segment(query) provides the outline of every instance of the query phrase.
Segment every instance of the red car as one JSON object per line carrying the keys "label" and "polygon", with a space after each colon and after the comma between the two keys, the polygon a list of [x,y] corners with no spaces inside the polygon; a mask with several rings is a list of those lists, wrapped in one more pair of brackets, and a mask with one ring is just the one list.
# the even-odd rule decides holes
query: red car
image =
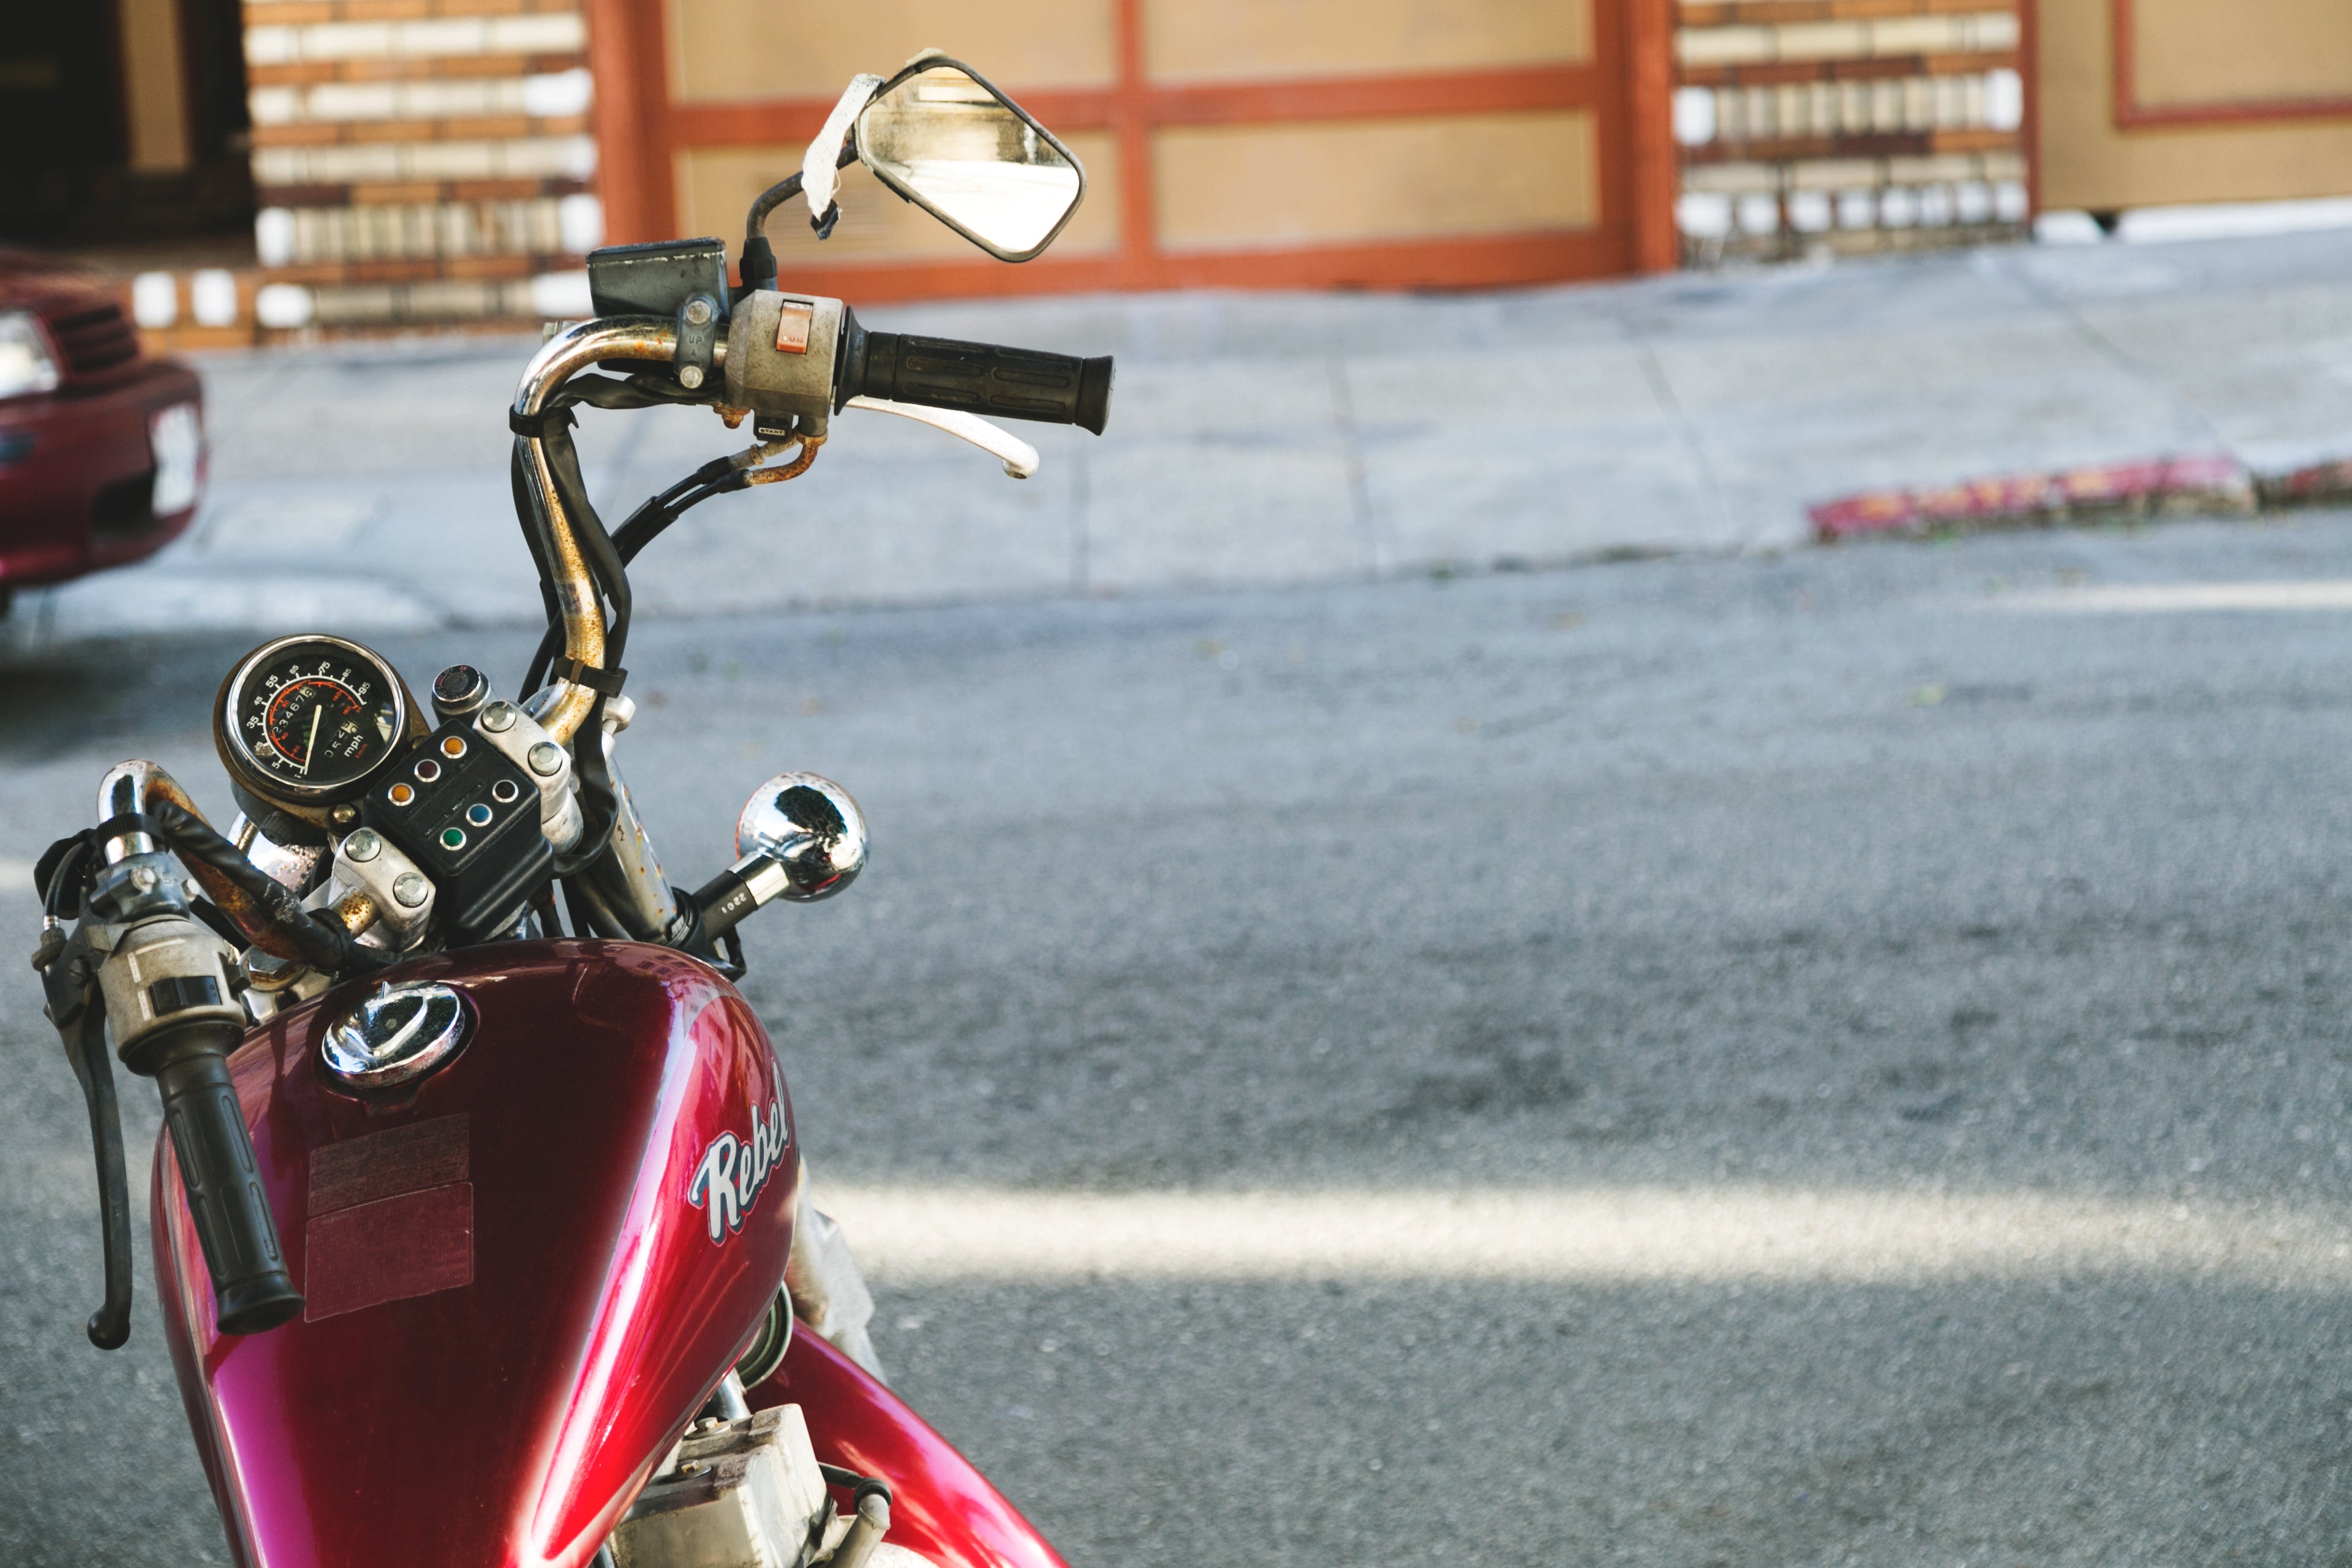
{"label": "red car", "polygon": [[61,581],[148,556],[184,531],[194,517],[205,472],[201,384],[193,370],[175,360],[148,358],[113,293],[100,280],[50,258],[0,248],[0,610],[16,589]]}

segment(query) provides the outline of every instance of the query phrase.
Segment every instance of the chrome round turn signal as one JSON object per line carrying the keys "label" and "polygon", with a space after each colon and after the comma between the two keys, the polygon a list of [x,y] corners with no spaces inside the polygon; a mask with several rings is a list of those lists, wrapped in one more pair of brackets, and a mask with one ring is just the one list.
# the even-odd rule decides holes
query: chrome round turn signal
{"label": "chrome round turn signal", "polygon": [[762,893],[761,903],[775,896],[796,901],[814,901],[840,892],[854,880],[866,861],[867,839],[865,819],[853,798],[839,785],[814,773],[785,773],[767,781],[751,796],[739,817],[735,846],[738,857],[766,857],[782,872],[783,885],[772,893]]}
{"label": "chrome round turn signal", "polygon": [[461,992],[434,982],[383,985],[330,1026],[321,1042],[322,1065],[330,1078],[352,1089],[371,1091],[407,1085],[442,1068],[464,1047],[473,1029],[473,1011]]}

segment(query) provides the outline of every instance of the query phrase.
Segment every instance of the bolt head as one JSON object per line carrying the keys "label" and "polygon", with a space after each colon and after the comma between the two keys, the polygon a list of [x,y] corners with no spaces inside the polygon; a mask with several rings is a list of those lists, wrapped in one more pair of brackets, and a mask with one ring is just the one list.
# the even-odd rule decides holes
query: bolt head
{"label": "bolt head", "polygon": [[519,710],[510,703],[500,700],[487,705],[482,710],[478,721],[478,727],[487,732],[502,733],[512,729],[519,716]]}
{"label": "bolt head", "polygon": [[413,871],[401,874],[394,881],[393,888],[394,898],[403,908],[413,909],[422,905],[430,894],[430,885],[421,874]]}
{"label": "bolt head", "polygon": [[700,366],[689,364],[681,368],[678,374],[678,378],[682,385],[690,390],[698,388],[702,384],[704,378],[704,373]]}
{"label": "bolt head", "polygon": [[363,828],[347,837],[342,847],[345,857],[352,861],[361,863],[370,862],[381,854],[383,847],[382,839],[373,830]]}
{"label": "bolt head", "polygon": [[562,750],[551,742],[541,742],[533,745],[527,753],[528,765],[533,773],[543,777],[553,776],[561,770],[564,759]]}
{"label": "bolt head", "polygon": [[131,885],[140,893],[146,893],[154,889],[158,883],[158,874],[152,867],[140,866],[132,868],[130,877]]}
{"label": "bolt head", "polygon": [[357,807],[344,803],[334,807],[331,813],[331,820],[338,826],[347,826],[358,819],[359,813]]}
{"label": "bolt head", "polygon": [[182,879],[181,889],[184,897],[192,903],[201,896],[201,890],[199,885],[193,878]]}
{"label": "bolt head", "polygon": [[702,299],[696,299],[688,301],[685,310],[686,319],[691,324],[698,326],[709,321],[712,313],[709,302]]}

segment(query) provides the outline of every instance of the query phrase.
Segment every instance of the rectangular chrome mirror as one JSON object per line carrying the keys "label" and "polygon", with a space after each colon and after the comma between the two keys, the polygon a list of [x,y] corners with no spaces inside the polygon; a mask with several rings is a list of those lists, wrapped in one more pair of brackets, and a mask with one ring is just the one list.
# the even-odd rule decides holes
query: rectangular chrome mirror
{"label": "rectangular chrome mirror", "polygon": [[1001,260],[1024,261],[1042,253],[1066,225],[1085,194],[1084,168],[1060,142],[1003,93],[960,62],[936,56],[920,59],[879,89],[857,118],[856,142],[861,161],[886,184]]}

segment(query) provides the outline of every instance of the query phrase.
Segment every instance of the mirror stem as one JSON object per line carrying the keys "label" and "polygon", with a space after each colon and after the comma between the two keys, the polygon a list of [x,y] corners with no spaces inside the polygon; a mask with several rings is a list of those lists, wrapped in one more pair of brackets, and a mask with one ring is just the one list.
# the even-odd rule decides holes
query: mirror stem
{"label": "mirror stem", "polygon": [[[756,197],[747,213],[746,236],[738,269],[745,291],[774,289],[778,271],[772,246],[763,231],[772,211],[803,191],[803,174],[796,170]],[[859,157],[854,143],[843,147],[838,167],[845,167]]]}

